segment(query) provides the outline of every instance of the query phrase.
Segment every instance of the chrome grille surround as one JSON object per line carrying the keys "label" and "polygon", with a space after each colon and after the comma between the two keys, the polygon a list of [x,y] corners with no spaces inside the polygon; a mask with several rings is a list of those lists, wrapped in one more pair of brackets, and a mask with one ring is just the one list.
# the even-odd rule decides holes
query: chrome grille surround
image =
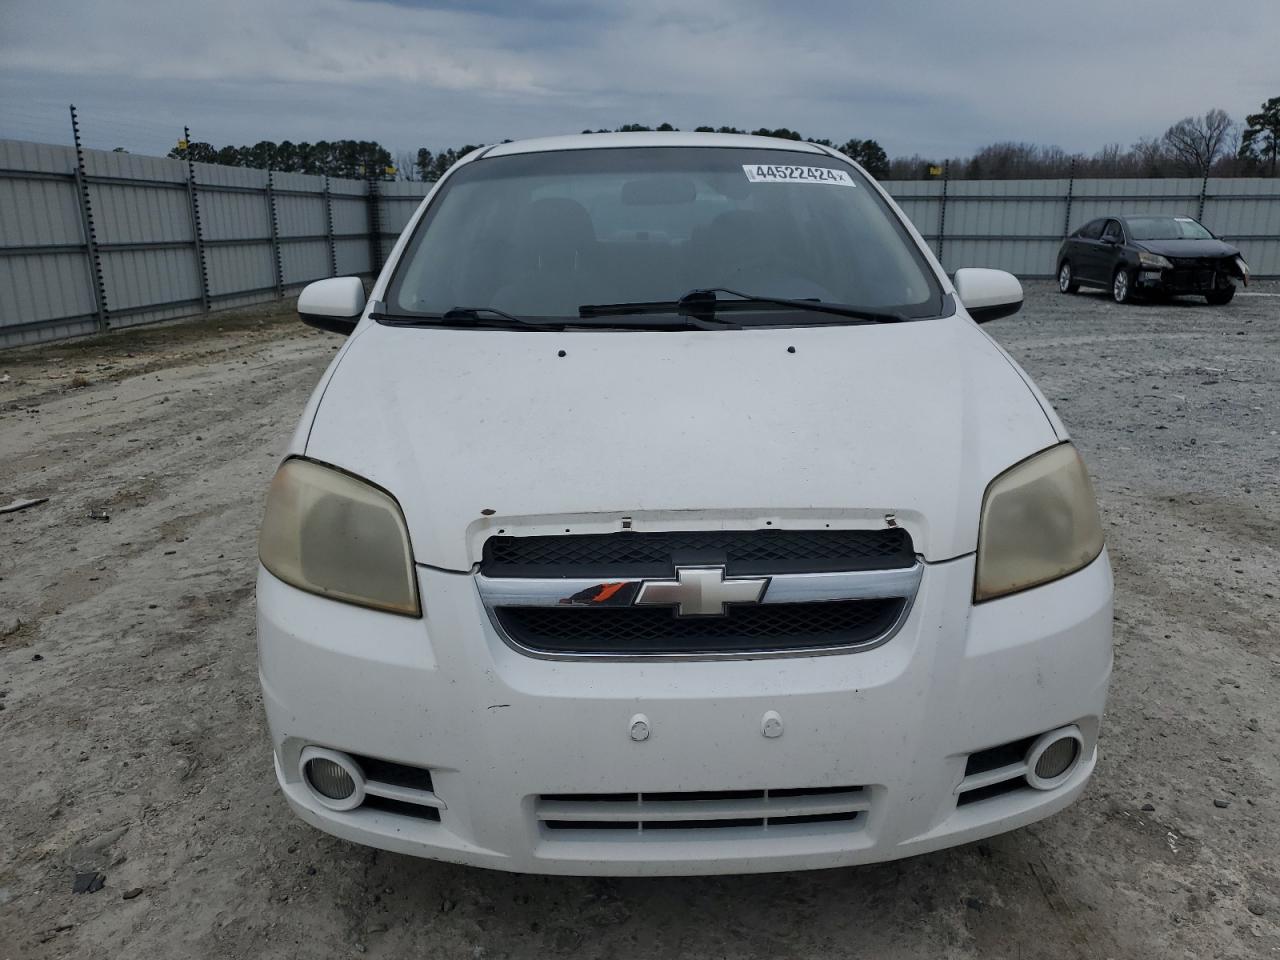
{"label": "chrome grille surround", "polygon": [[[762,644],[728,649],[661,649],[627,654],[624,649],[540,649],[515,634],[517,618],[503,615],[514,611],[553,608],[567,616],[589,616],[593,610],[609,610],[615,619],[629,610],[643,611],[654,591],[655,577],[609,576],[608,569],[593,577],[534,577],[486,575],[483,565],[475,580],[484,606],[497,633],[512,648],[525,655],[550,660],[701,660],[807,656],[869,650],[890,640],[907,620],[924,571],[924,564],[915,557],[910,563],[881,569],[765,574],[756,577],[764,582],[762,594],[747,590],[729,591],[730,595],[758,596],[758,601],[736,604],[730,599],[720,610],[727,616],[734,610],[755,610],[768,605],[876,603],[893,600],[898,604],[897,615],[877,621],[873,632],[842,641],[829,637],[814,645]],[[710,588],[745,586],[746,577],[726,576],[726,567],[717,564],[718,577],[709,578]],[[719,617],[675,616],[684,604],[672,611],[673,621],[687,628],[695,620],[715,620]],[[709,569],[704,565],[676,565],[675,572]],[[717,608],[716,604],[691,605],[694,612]]]}

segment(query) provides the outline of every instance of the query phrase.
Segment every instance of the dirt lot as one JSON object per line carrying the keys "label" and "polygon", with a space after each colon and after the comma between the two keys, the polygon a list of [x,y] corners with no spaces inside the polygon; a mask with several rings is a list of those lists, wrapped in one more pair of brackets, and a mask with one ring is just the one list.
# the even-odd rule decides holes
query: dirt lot
{"label": "dirt lot", "polygon": [[[338,342],[270,310],[124,334],[101,341],[0,354],[0,502],[47,495],[48,502],[0,519],[0,957],[613,957],[757,957],[1280,958],[1280,287],[1261,285],[1221,310],[1198,304],[1118,307],[1097,294],[1063,298],[1046,284],[1029,283],[1027,310],[989,328],[1029,369],[1072,429],[1096,477],[1117,578],[1116,669],[1098,773],[1083,801],[1048,822],[986,842],[893,864],[804,874],[665,880],[550,879],[499,874],[378,853],[320,835],[293,818],[275,789],[259,697],[253,635],[255,539],[265,485],[305,399]],[[72,893],[76,873],[105,874],[96,893]]]}

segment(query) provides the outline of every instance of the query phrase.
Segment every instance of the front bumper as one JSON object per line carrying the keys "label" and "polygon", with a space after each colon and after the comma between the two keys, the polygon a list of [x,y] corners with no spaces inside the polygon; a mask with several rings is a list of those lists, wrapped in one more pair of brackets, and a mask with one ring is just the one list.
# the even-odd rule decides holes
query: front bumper
{"label": "front bumper", "polygon": [[[407,854],[519,872],[556,874],[653,875],[732,873],[815,868],[893,859],[966,842],[1032,823],[1065,807],[1082,792],[1095,764],[1097,735],[1111,669],[1111,574],[1105,553],[1089,567],[1056,583],[972,607],[973,556],[927,566],[910,618],[893,640],[873,650],[829,656],[685,662],[569,662],[532,659],[513,650],[493,631],[471,576],[419,569],[426,618],[417,620],[369,611],[305,594],[260,571],[257,596],[261,675],[279,782],[292,809],[311,825],[346,839]],[[606,833],[550,829],[536,814],[539,796],[788,789],[861,786],[868,808],[852,822]],[[442,808],[436,822],[369,808],[339,813],[320,805],[301,778],[298,756],[310,744],[428,769]],[[1074,723],[1083,735],[1083,758],[1065,783],[1048,792],[1023,788],[960,806],[956,797],[969,754]],[[638,713],[648,720],[649,738],[633,740],[630,726]],[[764,716],[776,712],[783,735],[762,736]]]}
{"label": "front bumper", "polygon": [[1211,263],[1167,269],[1141,268],[1136,273],[1138,287],[1145,291],[1172,295],[1185,294],[1204,294],[1233,287],[1237,279],[1246,280],[1232,262]]}

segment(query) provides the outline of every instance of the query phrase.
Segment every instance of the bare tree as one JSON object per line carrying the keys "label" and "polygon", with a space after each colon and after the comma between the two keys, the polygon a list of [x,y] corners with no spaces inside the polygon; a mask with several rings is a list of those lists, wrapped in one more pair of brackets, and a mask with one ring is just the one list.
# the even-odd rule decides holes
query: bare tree
{"label": "bare tree", "polygon": [[1242,128],[1239,124],[1235,124],[1224,146],[1223,152],[1211,169],[1212,175],[1220,177],[1232,177],[1246,175],[1247,163],[1240,155],[1242,139]]}
{"label": "bare tree", "polygon": [[1143,137],[1133,144],[1131,149],[1138,177],[1158,177],[1163,175],[1166,171],[1168,163],[1168,152],[1162,139]]}
{"label": "bare tree", "polygon": [[395,164],[397,180],[414,181],[421,179],[416,163],[416,154],[412,151],[403,150],[397,152]]}
{"label": "bare tree", "polygon": [[1169,152],[1185,172],[1205,175],[1226,148],[1235,125],[1229,115],[1222,109],[1210,109],[1203,117],[1187,117],[1177,122],[1164,133],[1163,141]]}

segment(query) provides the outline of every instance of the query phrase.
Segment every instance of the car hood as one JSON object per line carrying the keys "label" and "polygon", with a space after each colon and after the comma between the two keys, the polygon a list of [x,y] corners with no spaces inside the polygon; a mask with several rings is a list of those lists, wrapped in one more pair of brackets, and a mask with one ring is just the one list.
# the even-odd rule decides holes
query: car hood
{"label": "car hood", "polygon": [[988,482],[1007,467],[1061,439],[1012,360],[963,315],[937,320],[896,324],[705,331],[608,331],[540,332],[382,327],[365,320],[325,388],[306,442],[305,455],[363,476],[394,493],[403,507],[417,562],[449,570],[467,570],[479,561],[484,540],[495,534],[589,533],[633,529],[906,527],[926,560],[943,560],[975,550],[981,498]]}
{"label": "car hood", "polygon": [[1179,240],[1135,240],[1134,245],[1151,253],[1169,257],[1196,258],[1238,256],[1238,249],[1220,240],[1213,239],[1205,240],[1181,239]]}

